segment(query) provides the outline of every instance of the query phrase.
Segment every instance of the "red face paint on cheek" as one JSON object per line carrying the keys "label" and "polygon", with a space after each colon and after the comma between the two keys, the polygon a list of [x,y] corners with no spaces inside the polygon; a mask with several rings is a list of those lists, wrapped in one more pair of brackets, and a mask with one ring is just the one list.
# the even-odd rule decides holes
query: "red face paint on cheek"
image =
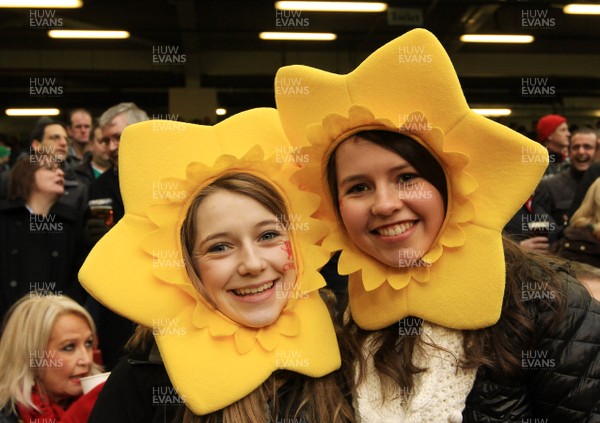
{"label": "red face paint on cheek", "polygon": [[287,256],[288,263],[284,264],[283,270],[286,271],[291,269],[295,269],[295,264],[293,260],[293,254],[291,244],[290,240],[286,241],[282,247],[281,246],[282,250],[286,252]]}

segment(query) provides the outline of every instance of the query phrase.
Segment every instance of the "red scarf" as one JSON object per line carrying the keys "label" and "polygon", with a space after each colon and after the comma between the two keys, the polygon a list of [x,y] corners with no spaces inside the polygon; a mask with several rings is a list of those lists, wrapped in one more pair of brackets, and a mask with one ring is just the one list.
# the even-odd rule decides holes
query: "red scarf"
{"label": "red scarf", "polygon": [[31,395],[31,399],[34,404],[39,410],[39,412],[32,408],[29,408],[23,404],[18,404],[19,415],[24,422],[25,423],[59,423],[66,411],[56,403],[50,399],[48,395],[43,395],[39,393],[37,387],[34,385]]}

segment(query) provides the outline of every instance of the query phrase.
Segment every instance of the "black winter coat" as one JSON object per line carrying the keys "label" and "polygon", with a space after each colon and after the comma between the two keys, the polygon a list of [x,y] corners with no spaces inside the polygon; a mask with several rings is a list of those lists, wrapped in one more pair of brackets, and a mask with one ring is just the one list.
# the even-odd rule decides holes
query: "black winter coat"
{"label": "black winter coat", "polygon": [[558,322],[556,312],[543,301],[530,301],[529,305],[536,318],[538,340],[536,347],[522,353],[521,360],[523,371],[519,378],[507,379],[482,366],[478,371],[474,385],[467,399],[466,407],[463,413],[463,423],[474,423],[540,422],[549,423],[600,423],[600,303],[591,297],[584,287],[562,272],[567,308]]}
{"label": "black winter coat", "polygon": [[5,200],[0,202],[0,312],[2,316],[13,303],[23,296],[37,290],[46,290],[56,294],[68,295],[81,302],[83,300],[84,292],[77,280],[77,273],[84,259],[83,241],[80,214],[74,209],[57,202],[50,210],[48,216],[44,217],[30,214],[23,202]]}

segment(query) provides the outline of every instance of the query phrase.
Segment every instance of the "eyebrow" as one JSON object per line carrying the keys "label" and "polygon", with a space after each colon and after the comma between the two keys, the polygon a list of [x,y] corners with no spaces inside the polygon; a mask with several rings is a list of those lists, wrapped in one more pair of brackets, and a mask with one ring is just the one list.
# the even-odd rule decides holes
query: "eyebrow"
{"label": "eyebrow", "polygon": [[[63,339],[49,339],[49,343],[51,341],[57,340],[55,341],[60,345],[67,343],[75,342],[79,340],[79,337],[75,336],[76,337],[71,337]],[[85,337],[85,340],[87,340],[94,337],[94,334],[90,331],[89,335]]]}
{"label": "eyebrow", "polygon": [[[351,175],[345,178],[338,183],[339,186],[343,186],[356,181],[362,180],[365,178],[364,174],[354,174],[356,175]],[[404,170],[407,168],[414,168],[412,165],[407,162],[406,163],[396,166],[389,170],[389,173],[393,173]]]}
{"label": "eyebrow", "polygon": [[[217,233],[211,234],[206,237],[199,242],[197,246],[202,247],[206,243],[210,241],[218,238],[231,236],[231,232],[219,232]],[[258,222],[255,226],[255,228],[260,228],[271,225],[281,223],[277,218],[273,219],[265,220]]]}

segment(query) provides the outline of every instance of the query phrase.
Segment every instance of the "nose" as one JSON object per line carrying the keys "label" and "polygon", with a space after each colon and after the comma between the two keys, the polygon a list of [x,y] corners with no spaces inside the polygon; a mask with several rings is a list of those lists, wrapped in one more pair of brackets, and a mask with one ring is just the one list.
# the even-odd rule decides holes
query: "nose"
{"label": "nose", "polygon": [[256,275],[261,273],[265,268],[266,263],[264,259],[260,255],[257,247],[253,245],[247,245],[242,248],[241,253],[239,268],[239,273],[242,275]]}
{"label": "nose", "polygon": [[62,168],[58,167],[56,170],[57,175],[62,176],[64,179],[64,170]]}
{"label": "nose", "polygon": [[93,360],[93,353],[91,349],[87,348],[84,346],[78,349],[77,365],[81,366],[90,367]]}
{"label": "nose", "polygon": [[371,208],[371,212],[375,215],[388,216],[392,215],[403,206],[403,203],[400,195],[400,191],[396,185],[392,186],[388,186],[376,188],[374,195],[374,201]]}
{"label": "nose", "polygon": [[119,142],[111,138],[111,139],[109,143],[109,151],[112,152],[117,151],[119,146]]}

